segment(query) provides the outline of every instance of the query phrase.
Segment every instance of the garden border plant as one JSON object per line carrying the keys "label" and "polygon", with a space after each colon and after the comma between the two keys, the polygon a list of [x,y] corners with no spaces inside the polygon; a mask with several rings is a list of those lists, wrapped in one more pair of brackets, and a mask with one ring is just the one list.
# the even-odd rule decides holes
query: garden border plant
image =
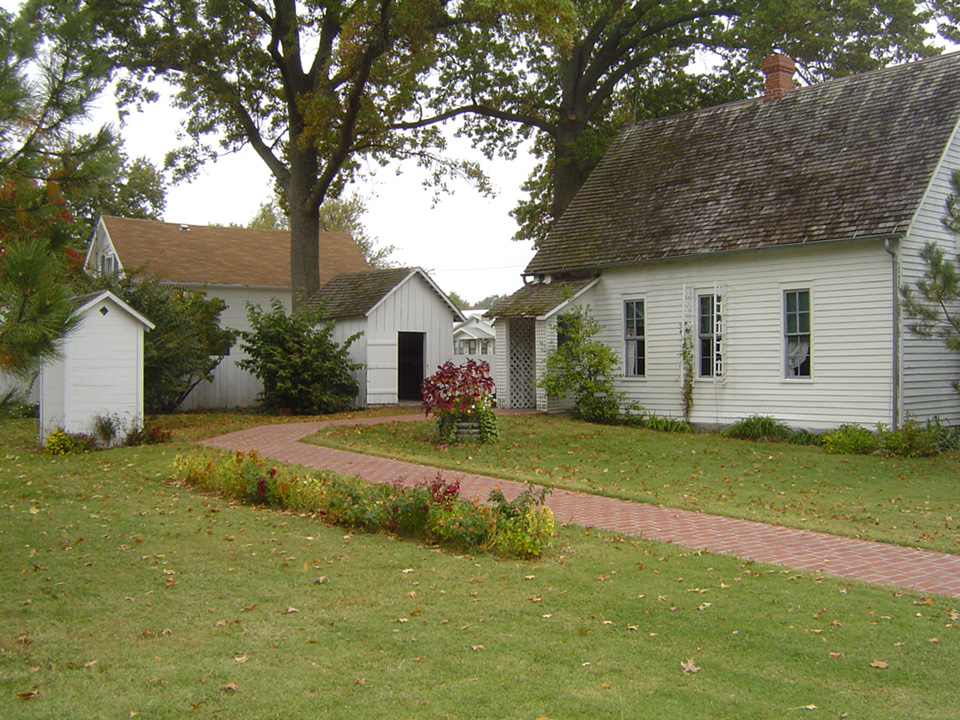
{"label": "garden border plant", "polygon": [[437,419],[437,438],[443,444],[453,444],[467,437],[457,431],[462,423],[473,423],[476,427],[476,439],[482,443],[494,442],[499,439],[499,421],[492,409],[495,384],[490,374],[490,365],[485,361],[477,361],[471,358],[459,366],[449,361],[438,367],[437,372],[424,380],[421,385],[425,416],[435,415]]}
{"label": "garden border plant", "polygon": [[555,525],[554,514],[544,503],[549,490],[530,485],[512,501],[507,501],[499,487],[490,492],[490,505],[481,504],[478,499],[466,499],[459,495],[459,482],[450,483],[438,472],[435,480],[408,486],[399,481],[391,485],[369,482],[332,473],[308,474],[269,463],[255,451],[224,454],[208,450],[175,457],[172,467],[174,478],[207,492],[214,492],[242,502],[315,514],[328,523],[375,533],[384,532],[416,538],[466,551],[487,551],[503,557],[538,558],[551,546]]}

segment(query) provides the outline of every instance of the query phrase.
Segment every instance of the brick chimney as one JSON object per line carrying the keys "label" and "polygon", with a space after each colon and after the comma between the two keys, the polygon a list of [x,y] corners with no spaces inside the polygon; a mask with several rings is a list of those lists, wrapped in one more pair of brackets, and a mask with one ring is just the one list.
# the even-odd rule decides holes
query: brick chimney
{"label": "brick chimney", "polygon": [[782,54],[776,53],[769,56],[762,61],[761,68],[766,77],[764,98],[766,102],[778,99],[788,92],[794,89],[793,82],[793,76],[795,68],[795,62],[789,57]]}

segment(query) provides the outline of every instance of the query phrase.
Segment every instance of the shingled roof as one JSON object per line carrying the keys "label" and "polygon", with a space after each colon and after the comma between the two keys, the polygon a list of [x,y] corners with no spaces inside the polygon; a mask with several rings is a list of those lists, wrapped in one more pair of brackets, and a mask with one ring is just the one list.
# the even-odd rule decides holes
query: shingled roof
{"label": "shingled roof", "polygon": [[595,277],[553,282],[549,284],[535,283],[525,285],[511,295],[496,302],[484,315],[491,317],[544,317],[567,301],[583,292],[594,282]]}
{"label": "shingled roof", "polygon": [[[280,288],[290,288],[290,232],[284,231],[190,225],[104,216],[102,221],[124,268],[128,270],[141,268],[166,280],[184,283],[235,285]],[[362,252],[349,233],[319,233],[321,284],[343,272],[369,271],[369,266]]]}
{"label": "shingled roof", "polygon": [[797,89],[774,101],[749,100],[635,124],[623,129],[525,270],[534,275],[568,272],[671,257],[900,233],[907,229],[960,118],[960,52],[949,55]]}

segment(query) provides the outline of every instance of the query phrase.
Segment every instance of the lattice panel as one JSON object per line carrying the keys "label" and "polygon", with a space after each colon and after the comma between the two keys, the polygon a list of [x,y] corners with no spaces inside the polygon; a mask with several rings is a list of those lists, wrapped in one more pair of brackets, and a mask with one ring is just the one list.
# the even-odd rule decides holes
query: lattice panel
{"label": "lattice panel", "polygon": [[534,408],[536,400],[535,391],[536,369],[535,320],[526,318],[511,318],[510,323],[510,407],[518,409]]}

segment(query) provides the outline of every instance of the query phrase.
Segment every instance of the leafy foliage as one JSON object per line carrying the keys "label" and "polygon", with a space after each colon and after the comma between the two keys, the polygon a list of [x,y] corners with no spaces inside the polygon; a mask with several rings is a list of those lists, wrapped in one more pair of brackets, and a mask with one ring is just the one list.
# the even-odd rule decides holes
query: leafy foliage
{"label": "leafy foliage", "polygon": [[306,475],[270,464],[256,452],[239,452],[226,456],[195,452],[188,455],[178,455],[173,464],[173,471],[176,478],[210,492],[217,492],[244,502],[315,513],[329,523],[370,532],[388,532],[415,537],[469,551],[486,549],[506,557],[532,558],[541,556],[551,545],[554,528],[553,513],[543,505],[546,491],[535,492],[530,487],[513,501],[507,502],[498,488],[489,495],[493,508],[459,496],[459,482],[449,483],[438,474],[435,481],[408,486],[399,481],[392,485],[373,483],[332,474]]}
{"label": "leafy foliage", "polygon": [[124,276],[97,276],[88,280],[90,287],[108,289],[155,324],[155,328],[144,335],[144,401],[147,412],[170,412],[178,408],[194,388],[202,381],[211,379],[214,371],[236,341],[236,331],[220,327],[220,316],[226,306],[222,299],[207,296],[201,291],[164,283],[156,276],[140,277],[135,272]]}
{"label": "leafy foliage", "polygon": [[594,338],[601,330],[600,324],[591,314],[588,307],[578,306],[559,317],[557,328],[562,328],[564,339],[546,358],[545,371],[538,384],[546,390],[549,395],[557,397],[573,396],[575,416],[591,422],[617,422],[620,418],[624,394],[616,390],[614,384],[615,372],[619,365],[619,358],[611,348]]}
{"label": "leafy foliage", "polygon": [[459,442],[458,425],[462,423],[478,422],[478,440],[483,443],[496,441],[499,437],[499,421],[492,410],[494,382],[490,374],[489,364],[485,361],[477,361],[471,358],[459,366],[450,361],[439,367],[437,372],[422,382],[423,406],[426,417],[433,413],[437,418],[437,434],[439,441],[447,445]]}
{"label": "leafy foliage", "polygon": [[869,454],[875,452],[878,448],[878,441],[876,436],[869,430],[859,425],[845,424],[834,430],[823,434],[825,451],[832,454]]}
{"label": "leafy foliage", "polygon": [[44,451],[51,455],[66,455],[90,452],[99,449],[99,445],[95,437],[82,433],[69,433],[59,428],[49,434],[44,444]]}
{"label": "leafy foliage", "polygon": [[289,409],[295,414],[319,414],[336,412],[352,408],[359,384],[349,374],[361,367],[349,359],[348,350],[357,337],[353,336],[341,345],[332,340],[334,323],[323,319],[322,308],[305,308],[289,316],[280,301],[275,297],[268,312],[258,306],[247,304],[247,313],[252,330],[240,333],[248,358],[238,361],[238,366],[251,372],[263,382],[264,388],[260,396],[263,406],[269,410]]}
{"label": "leafy foliage", "polygon": [[[464,114],[463,133],[490,154],[514,152],[518,142],[532,140],[533,152],[541,160],[523,187],[530,196],[513,211],[521,227],[516,237],[540,243],[594,167],[621,126],[632,121],[670,115],[756,95],[760,87],[759,61],[775,48],[797,60],[803,80],[809,83],[936,53],[929,41],[933,32],[957,38],[956,8],[949,2],[917,3],[799,0],[790,3],[743,0],[693,3],[683,0],[654,3],[624,3],[619,0],[576,0],[568,3],[540,4],[526,23],[510,17],[478,27],[462,26],[456,48],[440,65],[438,115]],[[714,61],[709,69],[690,67],[705,56]]]}
{"label": "leafy foliage", "polygon": [[738,421],[725,432],[729,437],[750,440],[777,441],[787,439],[790,434],[790,429],[786,424],[767,416],[755,415]]}
{"label": "leafy foliage", "polygon": [[159,76],[175,88],[174,103],[191,115],[184,128],[184,145],[167,157],[176,178],[191,175],[203,161],[249,144],[267,165],[289,206],[294,303],[313,296],[320,286],[315,237],[320,228],[320,206],[339,196],[346,184],[364,167],[364,158],[377,163],[411,158],[437,172],[438,181],[446,172],[484,184],[476,165],[452,160],[442,153],[446,142],[440,130],[417,115],[437,86],[432,71],[438,58],[449,52],[453,29],[490,13],[471,2],[450,4],[424,0],[374,0],[345,3],[258,2],[243,0],[160,0],[118,4],[113,0],[86,0],[97,21],[95,49],[128,72],[120,76],[119,91],[122,103],[140,103],[158,98],[152,84]]}
{"label": "leafy foliage", "polygon": [[124,445],[129,447],[164,444],[172,441],[172,435],[171,431],[158,426],[145,426],[140,428],[135,428],[128,433],[124,440]]}
{"label": "leafy foliage", "polygon": [[692,432],[692,426],[686,421],[674,418],[658,415],[654,413],[639,415],[638,425],[646,429],[663,432],[684,433],[688,433]]}

